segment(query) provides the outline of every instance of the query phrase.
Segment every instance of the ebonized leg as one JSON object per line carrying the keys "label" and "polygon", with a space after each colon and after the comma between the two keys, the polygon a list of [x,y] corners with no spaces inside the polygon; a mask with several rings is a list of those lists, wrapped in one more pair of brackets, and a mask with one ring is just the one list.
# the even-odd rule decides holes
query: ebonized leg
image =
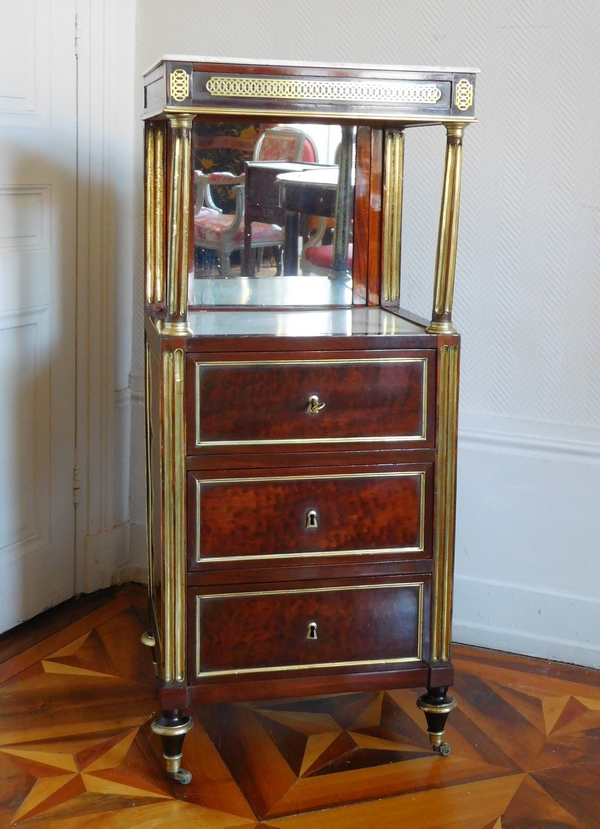
{"label": "ebonized leg", "polygon": [[163,748],[167,771],[175,780],[184,785],[189,784],[192,778],[191,773],[180,767],[182,756],[182,749],[185,736],[193,726],[193,721],[190,716],[179,710],[166,711],[151,724],[152,731],[160,736]]}
{"label": "ebonized leg", "polygon": [[447,687],[433,687],[427,689],[427,693],[418,699],[417,705],[424,712],[426,717],[429,737],[433,750],[445,756],[449,754],[451,750],[450,745],[442,740],[448,715],[457,705],[456,701],[447,694]]}

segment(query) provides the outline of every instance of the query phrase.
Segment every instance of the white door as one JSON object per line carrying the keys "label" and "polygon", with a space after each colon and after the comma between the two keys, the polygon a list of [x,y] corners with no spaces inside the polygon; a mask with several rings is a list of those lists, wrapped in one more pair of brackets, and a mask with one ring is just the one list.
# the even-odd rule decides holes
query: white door
{"label": "white door", "polygon": [[4,630],[74,594],[74,529],[73,474],[75,451],[75,306],[76,220],[76,111],[75,0],[0,0],[0,630]]}

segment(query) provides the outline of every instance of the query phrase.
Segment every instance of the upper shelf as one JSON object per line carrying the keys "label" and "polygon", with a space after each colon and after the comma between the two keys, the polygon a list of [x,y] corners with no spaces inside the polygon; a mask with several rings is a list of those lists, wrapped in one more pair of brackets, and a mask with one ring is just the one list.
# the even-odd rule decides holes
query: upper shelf
{"label": "upper shelf", "polygon": [[162,117],[180,112],[213,115],[256,115],[297,119],[310,118],[411,124],[461,122],[467,123],[474,120],[474,93],[476,69],[304,63],[286,63],[167,55],[144,75],[144,119]]}

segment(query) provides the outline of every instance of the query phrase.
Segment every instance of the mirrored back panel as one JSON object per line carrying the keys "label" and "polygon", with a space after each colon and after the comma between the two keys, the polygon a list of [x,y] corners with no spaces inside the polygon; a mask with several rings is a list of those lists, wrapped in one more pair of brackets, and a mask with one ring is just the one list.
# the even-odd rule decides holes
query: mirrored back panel
{"label": "mirrored back panel", "polygon": [[196,307],[217,306],[343,306],[352,304],[353,220],[356,156],[356,126],[329,124],[286,124],[258,121],[227,122],[195,118],[191,144],[194,185],[194,269],[190,279],[189,304]]}

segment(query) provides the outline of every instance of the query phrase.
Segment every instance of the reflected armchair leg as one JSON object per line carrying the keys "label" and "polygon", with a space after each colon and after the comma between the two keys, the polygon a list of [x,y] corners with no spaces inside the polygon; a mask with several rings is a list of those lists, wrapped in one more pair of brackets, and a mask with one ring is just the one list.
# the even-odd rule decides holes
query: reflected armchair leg
{"label": "reflected armchair leg", "polygon": [[424,712],[427,722],[429,738],[434,751],[445,756],[451,753],[451,748],[449,744],[443,741],[443,737],[447,718],[449,714],[457,705],[456,701],[447,694],[447,687],[433,687],[427,689],[427,693],[418,699],[417,706]]}
{"label": "reflected armchair leg", "polygon": [[162,716],[156,719],[151,725],[152,731],[161,737],[167,772],[179,783],[186,785],[191,782],[192,776],[190,772],[181,768],[182,750],[185,736],[193,726],[193,721],[191,717],[183,712],[176,709],[168,711],[163,711]]}

